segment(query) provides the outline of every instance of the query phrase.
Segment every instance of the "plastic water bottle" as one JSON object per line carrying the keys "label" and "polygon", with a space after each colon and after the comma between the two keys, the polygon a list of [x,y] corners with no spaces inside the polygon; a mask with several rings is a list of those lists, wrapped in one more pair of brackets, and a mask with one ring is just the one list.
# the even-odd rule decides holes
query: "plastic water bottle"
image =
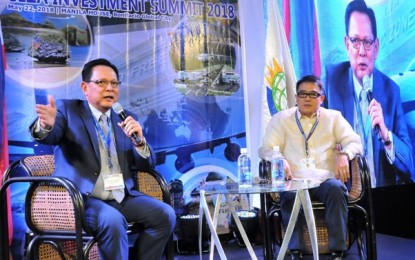
{"label": "plastic water bottle", "polygon": [[247,152],[247,148],[241,148],[240,152],[241,152],[240,156],[238,158],[238,177],[239,187],[242,188],[248,188],[252,186],[252,181],[251,162]]}
{"label": "plastic water bottle", "polygon": [[271,160],[271,168],[272,184],[277,186],[278,187],[284,186],[285,184],[284,167],[284,163],[282,154],[280,153],[279,146],[274,146],[273,149],[273,154]]}

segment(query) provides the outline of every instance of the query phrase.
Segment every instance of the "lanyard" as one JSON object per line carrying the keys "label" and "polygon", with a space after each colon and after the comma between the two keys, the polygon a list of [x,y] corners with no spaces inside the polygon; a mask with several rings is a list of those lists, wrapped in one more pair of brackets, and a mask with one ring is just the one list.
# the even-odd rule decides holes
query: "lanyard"
{"label": "lanyard", "polygon": [[94,122],[97,130],[101,139],[105,146],[106,151],[107,149],[108,164],[110,169],[112,169],[113,165],[112,161],[110,148],[112,140],[112,124],[110,119],[109,121],[108,130],[108,134],[106,138],[105,135],[101,127],[95,118],[94,116]]}
{"label": "lanyard", "polygon": [[298,113],[296,110],[295,115],[295,117],[297,125],[299,129],[305,140],[305,149],[306,155],[308,158],[309,152],[308,141],[313,133],[319,122],[319,115],[318,113],[317,118],[312,127],[312,128],[309,133],[308,136],[306,136],[301,124],[298,117]]}
{"label": "lanyard", "polygon": [[365,112],[361,110],[359,99],[356,92],[355,90],[355,105],[357,113],[359,125],[360,127],[361,133],[363,133],[364,149],[365,150],[364,152],[366,156],[368,153],[368,142],[370,127],[370,118],[369,114],[366,118],[366,122],[364,124],[363,121],[363,112]]}

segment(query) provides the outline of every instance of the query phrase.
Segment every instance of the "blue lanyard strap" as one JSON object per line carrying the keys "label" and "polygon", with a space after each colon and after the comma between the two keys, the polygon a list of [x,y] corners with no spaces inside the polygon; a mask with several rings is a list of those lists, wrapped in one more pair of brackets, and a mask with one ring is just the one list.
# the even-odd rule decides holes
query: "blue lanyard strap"
{"label": "blue lanyard strap", "polygon": [[370,118],[369,114],[366,118],[366,121],[363,125],[363,112],[365,112],[361,110],[359,99],[356,92],[355,90],[355,105],[359,122],[361,122],[359,124],[361,131],[362,134],[363,132],[364,150],[365,155],[368,155],[368,142],[370,127]]}
{"label": "blue lanyard strap", "polygon": [[112,123],[110,119],[109,121],[108,130],[108,134],[106,138],[105,135],[101,127],[95,118],[94,116],[94,122],[99,135],[101,139],[105,146],[106,151],[107,149],[108,164],[111,170],[113,166],[111,155],[111,151],[110,148],[112,140]]}
{"label": "blue lanyard strap", "polygon": [[308,142],[310,138],[315,130],[319,122],[319,115],[318,113],[317,118],[312,127],[308,135],[309,136],[306,136],[301,124],[298,117],[298,113],[296,110],[295,115],[295,117],[297,125],[300,131],[304,138],[305,142],[305,151],[308,158],[309,152]]}

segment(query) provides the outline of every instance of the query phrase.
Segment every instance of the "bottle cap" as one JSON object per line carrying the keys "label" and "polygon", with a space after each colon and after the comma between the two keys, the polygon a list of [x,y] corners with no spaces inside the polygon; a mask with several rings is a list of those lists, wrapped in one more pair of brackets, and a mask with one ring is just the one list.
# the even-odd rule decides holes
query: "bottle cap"
{"label": "bottle cap", "polygon": [[243,153],[247,153],[247,148],[242,148],[240,149],[241,155]]}
{"label": "bottle cap", "polygon": [[273,151],[275,151],[279,152],[280,151],[279,146],[273,146]]}

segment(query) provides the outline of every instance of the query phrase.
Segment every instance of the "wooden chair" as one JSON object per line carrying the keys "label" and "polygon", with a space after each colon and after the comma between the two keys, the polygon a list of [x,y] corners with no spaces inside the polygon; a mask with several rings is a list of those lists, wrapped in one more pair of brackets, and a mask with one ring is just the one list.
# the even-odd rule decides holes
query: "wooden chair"
{"label": "wooden chair", "polygon": [[[376,259],[376,242],[373,221],[371,205],[370,176],[365,157],[358,154],[350,163],[351,175],[350,181],[347,185],[349,192],[349,199],[348,203],[349,213],[349,225],[347,237],[347,244],[348,250],[355,240],[357,240],[359,253],[362,259]],[[316,201],[312,201],[317,233],[319,254],[331,253],[328,247],[328,234],[324,216],[325,210],[325,206],[322,202]],[[280,216],[280,207],[278,194],[273,194],[268,197],[271,202],[269,213],[270,226],[274,241],[280,247],[285,233]],[[303,252],[307,254],[312,254],[312,249],[308,229],[304,227],[303,237],[304,245]],[[366,209],[359,204],[366,200],[367,204]]]}
{"label": "wooden chair", "polygon": [[[3,183],[0,194],[0,198],[4,198],[6,189],[10,184],[18,182],[31,182],[26,194],[25,207],[25,220],[30,231],[26,236],[25,256],[30,259],[99,259],[97,243],[92,233],[85,224],[84,215],[84,205],[82,196],[71,181],[65,178],[50,176],[55,168],[54,155],[36,155],[23,158],[11,164],[4,174]],[[155,170],[151,169],[147,172],[138,172],[135,177],[136,188],[142,192],[170,204],[170,196],[165,179]],[[166,259],[173,259],[174,255],[172,236],[165,249]],[[142,226],[136,223],[129,223],[128,234],[137,234],[142,230]],[[26,173],[26,177],[14,177],[10,175],[19,167]],[[8,247],[2,241],[0,259],[8,253]],[[3,205],[1,209],[2,220],[7,219],[7,207]],[[1,233],[7,233],[7,224],[1,226]]]}

